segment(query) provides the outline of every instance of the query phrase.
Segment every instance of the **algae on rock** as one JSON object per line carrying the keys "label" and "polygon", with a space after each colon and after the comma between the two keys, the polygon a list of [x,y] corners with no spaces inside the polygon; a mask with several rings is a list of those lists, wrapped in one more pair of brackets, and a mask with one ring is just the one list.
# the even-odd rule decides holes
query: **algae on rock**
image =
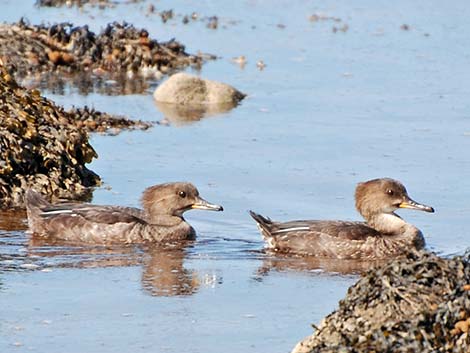
{"label": "algae on rock", "polygon": [[185,46],[172,39],[166,42],[160,42],[151,38],[145,29],[139,29],[127,23],[111,23],[97,35],[89,30],[88,26],[74,26],[70,23],[60,23],[52,25],[31,25],[22,20],[17,23],[0,25],[0,56],[10,72],[20,77],[32,74],[41,74],[52,72],[69,74],[89,72],[94,72],[99,76],[107,75],[112,77],[123,74],[161,77],[161,73],[167,73],[191,65],[199,67],[205,59],[202,55],[191,55],[185,52]]}
{"label": "algae on rock", "polygon": [[79,198],[85,195],[88,187],[100,185],[100,177],[87,168],[85,164],[90,162],[97,154],[88,141],[88,135],[86,131],[77,127],[73,122],[74,117],[47,99],[41,96],[39,91],[34,90],[30,91],[18,85],[7,71],[5,67],[0,65],[0,132],[0,208],[23,206],[24,191],[28,188],[33,188],[45,194],[57,197],[72,198]]}
{"label": "algae on rock", "polygon": [[349,289],[346,298],[340,301],[338,309],[324,319],[313,334],[297,344],[292,353],[330,352],[470,352],[470,266],[470,252],[463,256],[446,259],[422,250],[394,260],[378,268],[369,271],[353,286]]}

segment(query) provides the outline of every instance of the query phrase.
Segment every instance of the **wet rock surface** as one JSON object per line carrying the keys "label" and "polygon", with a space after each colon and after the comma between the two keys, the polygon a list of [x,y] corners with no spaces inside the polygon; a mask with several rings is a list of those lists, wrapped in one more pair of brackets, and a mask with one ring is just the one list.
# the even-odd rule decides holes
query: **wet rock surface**
{"label": "wet rock surface", "polygon": [[430,253],[421,252],[408,255],[368,272],[353,286],[349,289],[346,298],[340,301],[338,309],[324,319],[312,336],[307,337],[294,348],[293,353],[316,352],[470,352],[470,338],[468,334],[470,323],[470,251],[465,256],[445,259]]}
{"label": "wet rock surface", "polygon": [[160,78],[162,73],[167,73],[191,65],[199,68],[203,61],[203,56],[188,55],[185,51],[185,46],[174,40],[159,42],[149,37],[149,33],[144,29],[139,29],[127,23],[110,23],[101,33],[97,34],[89,30],[88,26],[75,26],[70,23],[62,23],[51,25],[31,25],[22,20],[17,23],[0,25],[0,56],[10,73],[20,77],[41,73],[48,73],[52,72],[68,74],[90,72],[100,76],[116,77],[125,74],[130,78],[136,75],[152,78]]}
{"label": "wet rock surface", "polygon": [[196,76],[184,73],[178,73],[173,75],[156,89],[154,93],[154,99],[158,102],[174,104],[191,105],[200,105],[237,104],[247,95],[226,84],[210,80],[202,79]]}
{"label": "wet rock surface", "polygon": [[100,177],[85,166],[97,155],[88,140],[88,135],[85,129],[77,127],[74,114],[68,113],[49,100],[41,96],[38,90],[30,91],[18,85],[4,67],[0,66],[0,119],[2,123],[0,127],[0,208],[15,207],[23,207],[23,196],[26,189],[31,187],[45,194],[62,198],[84,198],[89,192],[88,187],[95,186],[100,183]]}

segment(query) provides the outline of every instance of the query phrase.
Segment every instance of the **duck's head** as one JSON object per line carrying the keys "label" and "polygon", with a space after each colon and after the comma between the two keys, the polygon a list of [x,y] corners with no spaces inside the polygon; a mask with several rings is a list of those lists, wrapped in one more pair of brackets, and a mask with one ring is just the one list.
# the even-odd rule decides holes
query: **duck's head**
{"label": "duck's head", "polygon": [[390,214],[399,208],[415,209],[427,212],[434,212],[434,208],[418,203],[410,198],[403,184],[396,180],[388,178],[379,178],[360,183],[357,185],[355,194],[356,206],[359,213],[366,219],[368,219],[372,216],[378,214]]}
{"label": "duck's head", "polygon": [[147,188],[144,192],[142,198],[142,204],[145,211],[151,215],[165,215],[181,217],[184,212],[188,210],[195,209],[222,211],[223,207],[219,205],[209,203],[198,195],[199,193],[196,187],[190,183],[184,182],[175,182],[173,183],[169,183],[157,185]]}

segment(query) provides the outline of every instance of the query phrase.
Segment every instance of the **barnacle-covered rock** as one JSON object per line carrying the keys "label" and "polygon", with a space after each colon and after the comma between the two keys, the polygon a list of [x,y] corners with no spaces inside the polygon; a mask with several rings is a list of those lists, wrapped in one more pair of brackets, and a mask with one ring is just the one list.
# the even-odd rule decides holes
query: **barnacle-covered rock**
{"label": "barnacle-covered rock", "polygon": [[0,65],[0,133],[0,208],[23,206],[24,191],[29,187],[35,188],[45,194],[68,198],[80,198],[87,192],[87,187],[94,186],[100,184],[100,177],[84,166],[97,156],[89,142],[85,129],[78,128],[74,122],[74,116],[66,112],[49,100],[41,96],[37,90],[30,91],[18,85],[4,67]]}
{"label": "barnacle-covered rock", "polygon": [[144,29],[139,29],[127,23],[110,23],[101,33],[97,34],[89,30],[88,26],[74,26],[70,23],[60,23],[52,25],[31,25],[20,19],[18,23],[0,25],[0,56],[10,72],[21,77],[34,74],[52,72],[71,74],[72,73],[95,72],[101,76],[105,75],[112,76],[125,74],[129,77],[136,75],[148,77],[160,77],[162,73],[168,73],[188,65],[199,66],[203,63],[203,55],[190,55],[185,52],[185,47],[173,39],[166,42],[159,42],[149,37],[149,33]]}
{"label": "barnacle-covered rock", "polygon": [[302,341],[294,348],[293,353],[322,352],[470,352],[470,338],[468,334],[470,326],[470,252],[464,256],[447,259],[423,251],[418,253],[412,253],[366,273],[356,284],[349,289],[346,298],[341,301],[337,310],[325,318],[314,333]]}

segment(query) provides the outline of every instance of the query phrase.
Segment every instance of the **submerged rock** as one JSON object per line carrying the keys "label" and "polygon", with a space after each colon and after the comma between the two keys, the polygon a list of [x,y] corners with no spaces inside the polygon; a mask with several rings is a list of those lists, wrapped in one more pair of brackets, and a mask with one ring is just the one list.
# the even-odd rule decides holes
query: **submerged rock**
{"label": "submerged rock", "polygon": [[470,252],[464,256],[445,259],[423,251],[397,259],[379,268],[368,272],[353,286],[349,289],[346,298],[340,301],[338,309],[324,319],[314,334],[301,341],[294,349],[292,353],[323,352],[470,352],[470,338],[468,334],[470,330]]}
{"label": "submerged rock", "polygon": [[31,25],[22,20],[17,23],[0,25],[0,56],[11,74],[17,75],[21,77],[33,74],[53,72],[70,74],[84,72],[96,72],[101,76],[107,73],[109,76],[126,74],[131,77],[136,74],[147,77],[156,76],[190,65],[201,66],[204,57],[187,54],[183,45],[176,41],[160,42],[149,37],[149,33],[144,29],[139,29],[127,23],[110,23],[101,33],[97,34],[89,30],[88,26],[74,26],[70,23],[62,23],[51,25]]}
{"label": "submerged rock", "polygon": [[23,207],[23,196],[26,189],[31,187],[45,194],[67,198],[79,198],[86,195],[89,187],[100,184],[100,177],[87,168],[85,164],[90,162],[97,154],[89,143],[87,131],[76,126],[73,115],[66,112],[49,100],[43,97],[36,90],[30,91],[18,85],[4,67],[0,65],[0,133],[0,208],[15,207]]}
{"label": "submerged rock", "polygon": [[156,89],[154,93],[154,98],[157,102],[174,104],[193,105],[198,105],[237,104],[247,95],[226,84],[210,80],[202,79],[196,76],[183,73],[178,73],[173,75]]}

